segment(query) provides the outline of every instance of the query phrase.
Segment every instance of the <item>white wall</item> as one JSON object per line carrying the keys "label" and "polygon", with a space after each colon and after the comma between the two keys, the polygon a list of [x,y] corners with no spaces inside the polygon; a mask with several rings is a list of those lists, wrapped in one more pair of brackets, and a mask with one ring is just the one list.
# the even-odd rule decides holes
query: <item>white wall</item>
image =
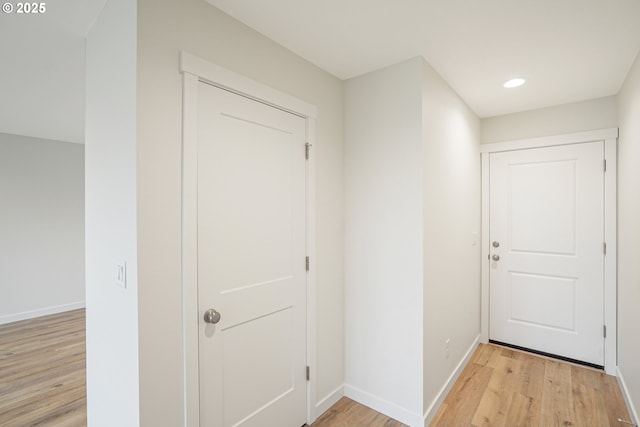
{"label": "white wall", "polygon": [[346,391],[348,395],[405,423],[415,425],[422,415],[422,309],[423,199],[422,194],[423,170],[421,101],[422,59],[416,58],[390,67],[347,80],[345,96],[345,241],[346,329]]}
{"label": "white wall", "polygon": [[[438,393],[477,339],[480,331],[480,195],[481,183],[479,145],[480,139],[480,120],[435,71],[429,64],[424,63],[422,108],[424,153],[424,333],[424,392],[423,397],[424,411],[428,410],[438,397]],[[445,342],[450,339],[448,358],[445,352]]]}
{"label": "white wall", "polygon": [[639,417],[640,405],[640,312],[639,306],[640,298],[640,227],[640,195],[639,191],[640,171],[638,164],[640,157],[640,54],[629,73],[619,95],[618,196],[618,363],[620,372],[628,391],[635,414],[636,422],[640,421]]}
{"label": "white wall", "polygon": [[0,295],[0,324],[84,307],[85,294],[84,235],[84,145],[0,133]]}
{"label": "white wall", "polygon": [[550,136],[599,129],[618,127],[616,96],[602,98],[562,105],[482,119],[482,143],[488,143],[537,137]]}
{"label": "white wall", "polygon": [[341,387],[344,381],[344,320],[342,226],[342,159],[343,83],[339,80],[200,0],[139,0],[138,78],[138,197],[140,332],[140,372],[141,426],[181,426],[183,411],[182,384],[182,320],[180,247],[181,231],[181,118],[182,86],[178,60],[181,49],[297,97],[318,107],[316,143],[314,149],[316,165],[317,279],[317,345],[316,396],[319,401]]}
{"label": "white wall", "polygon": [[[138,308],[136,211],[136,2],[128,0],[108,0],[100,16],[88,35],[86,69],[86,214],[87,400],[88,422],[91,427],[129,427],[139,425],[138,346]],[[126,261],[127,273],[126,289],[116,284],[116,265]],[[160,311],[154,314],[154,318],[163,317]],[[161,336],[164,332],[160,329],[155,332]],[[159,423],[155,425],[180,425]]]}
{"label": "white wall", "polygon": [[[479,154],[480,120],[436,72],[420,57],[346,81],[345,101],[345,191],[346,381],[346,394],[411,426],[423,425],[424,414],[439,397],[439,393],[478,338],[480,309],[480,158]],[[444,340],[450,340],[449,357],[444,352]]]}

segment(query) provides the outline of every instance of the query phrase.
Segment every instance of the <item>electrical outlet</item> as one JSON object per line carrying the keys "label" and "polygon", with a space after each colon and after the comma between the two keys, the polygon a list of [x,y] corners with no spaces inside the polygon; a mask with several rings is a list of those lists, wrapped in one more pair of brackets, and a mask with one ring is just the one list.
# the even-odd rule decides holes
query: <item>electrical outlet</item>
{"label": "electrical outlet", "polygon": [[450,355],[450,338],[449,338],[445,340],[445,358],[448,359]]}

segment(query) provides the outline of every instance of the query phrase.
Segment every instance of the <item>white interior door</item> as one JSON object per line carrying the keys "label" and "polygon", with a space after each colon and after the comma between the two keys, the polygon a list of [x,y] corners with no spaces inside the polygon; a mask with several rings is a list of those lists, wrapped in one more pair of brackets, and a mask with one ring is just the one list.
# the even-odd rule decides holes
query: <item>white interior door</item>
{"label": "white interior door", "polygon": [[[198,245],[198,269],[200,401],[200,424],[205,427],[256,426],[300,427],[306,420],[306,279],[305,256],[305,148],[306,122],[303,118],[210,85],[199,83],[198,98]],[[216,323],[207,323],[204,318],[208,309],[214,309],[221,316]],[[213,312],[210,321],[216,322],[218,316]]]}
{"label": "white interior door", "polygon": [[604,365],[604,276],[604,142],[589,143],[495,153],[490,154],[490,312],[489,339],[599,365]]}

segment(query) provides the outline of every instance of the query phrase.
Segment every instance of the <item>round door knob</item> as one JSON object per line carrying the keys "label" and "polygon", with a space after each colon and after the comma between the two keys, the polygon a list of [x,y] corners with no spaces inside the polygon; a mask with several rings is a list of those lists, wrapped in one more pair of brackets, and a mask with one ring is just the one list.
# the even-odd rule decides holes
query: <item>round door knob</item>
{"label": "round door knob", "polygon": [[220,313],[213,309],[209,309],[205,312],[204,316],[204,320],[206,323],[215,324],[219,322],[221,318],[221,317]]}
{"label": "round door knob", "polygon": [[500,260],[500,256],[496,254],[495,253],[492,257],[493,262],[494,261],[498,261]]}

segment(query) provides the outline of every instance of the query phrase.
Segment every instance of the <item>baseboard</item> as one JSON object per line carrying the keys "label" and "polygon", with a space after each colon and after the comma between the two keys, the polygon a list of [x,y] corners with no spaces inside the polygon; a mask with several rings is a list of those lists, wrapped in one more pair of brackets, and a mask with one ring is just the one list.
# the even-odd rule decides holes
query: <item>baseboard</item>
{"label": "baseboard", "polygon": [[423,426],[427,427],[432,421],[446,397],[473,355],[480,342],[480,335],[478,335],[462,359],[458,364],[427,410],[425,412],[423,419]]}
{"label": "baseboard", "polygon": [[345,390],[344,384],[338,387],[323,398],[316,404],[315,409],[315,415],[316,419],[318,418],[328,410],[344,396],[344,388]]}
{"label": "baseboard", "polygon": [[18,313],[2,316],[0,316],[0,325],[33,318],[74,310],[78,309],[85,308],[85,302],[81,301],[67,304],[43,308],[35,310]]}
{"label": "baseboard", "polygon": [[422,427],[422,418],[420,414],[414,413],[393,403],[374,395],[347,384],[344,385],[344,395],[349,398],[374,410],[403,423],[411,427]]}
{"label": "baseboard", "polygon": [[619,384],[622,391],[623,397],[632,418],[631,422],[637,424],[640,422],[640,418],[636,409],[632,401],[622,373],[619,367],[617,367],[617,379]]}

